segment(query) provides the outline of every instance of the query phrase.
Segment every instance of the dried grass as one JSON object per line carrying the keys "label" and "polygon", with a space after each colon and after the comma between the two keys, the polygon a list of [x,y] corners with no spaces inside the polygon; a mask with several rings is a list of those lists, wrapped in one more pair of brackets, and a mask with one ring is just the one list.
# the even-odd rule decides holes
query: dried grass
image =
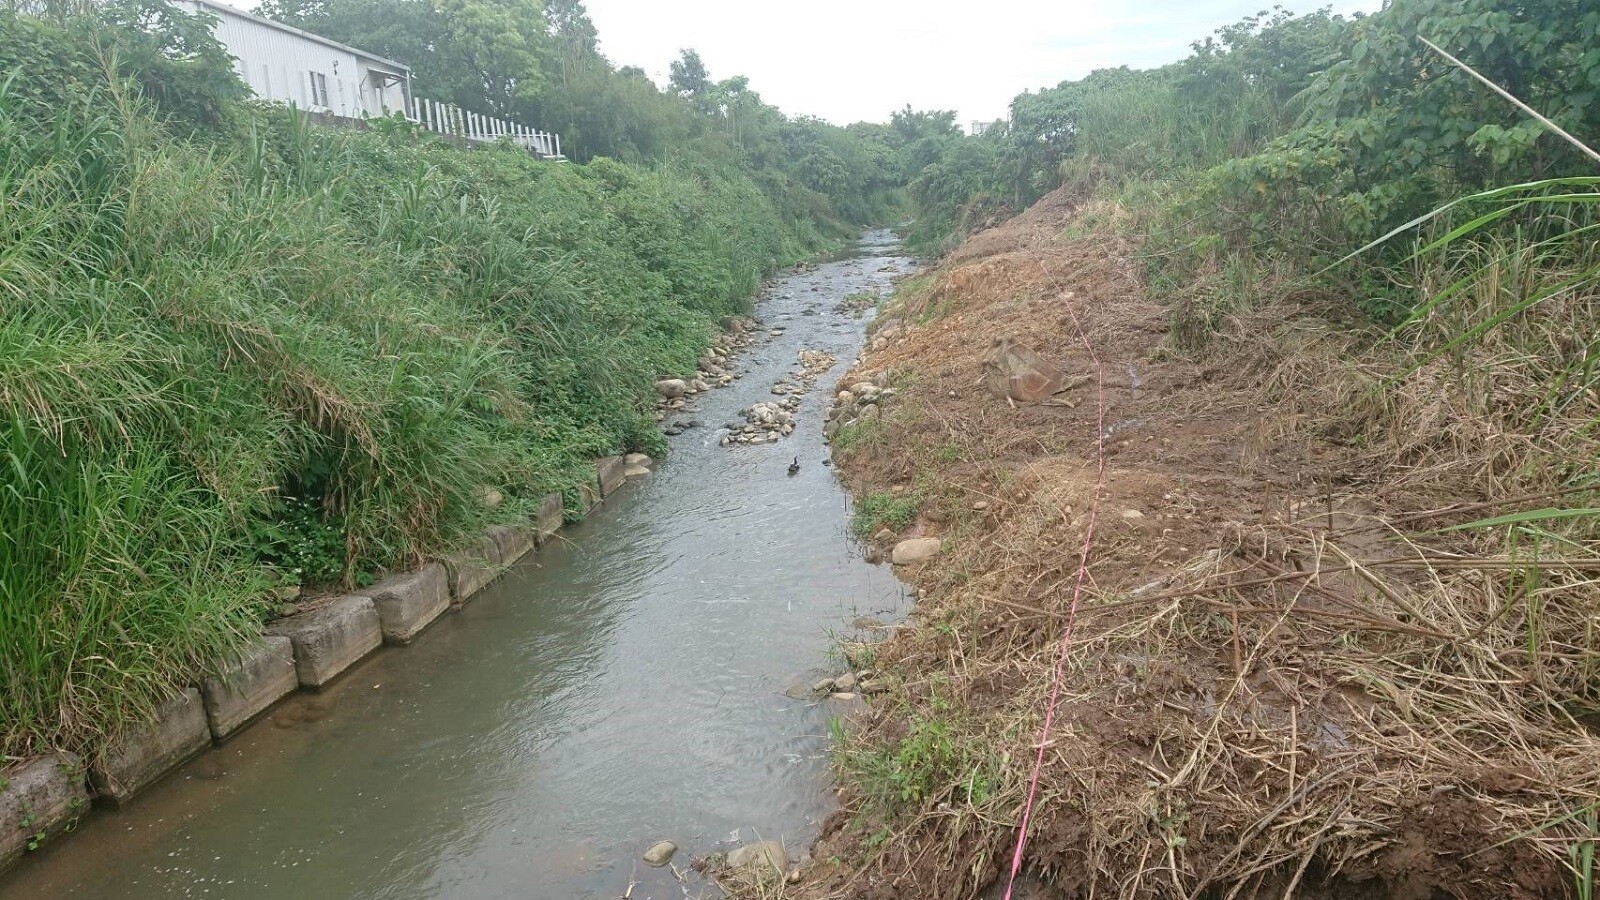
{"label": "dried grass", "polygon": [[[1580,472],[1600,456],[1591,425],[1600,415],[1592,391],[1535,420],[1527,411],[1549,388],[1526,348],[1596,314],[1575,301],[1553,319],[1477,347],[1469,360],[1436,361],[1394,378],[1430,339],[1423,329],[1388,344],[1330,326],[1302,305],[1242,315],[1206,358],[1179,359],[1165,340],[1164,312],[1146,301],[1128,262],[1133,248],[1111,237],[1067,235],[1074,201],[1065,196],[976,239],[946,262],[928,287],[885,314],[922,322],[849,377],[889,367],[905,378],[883,441],[840,454],[841,471],[858,491],[916,482],[931,496],[916,530],[944,534],[951,551],[912,574],[928,593],[915,624],[873,651],[896,688],[860,720],[839,751],[844,810],[831,821],[812,864],[799,897],[978,897],[1007,866],[1092,488],[1093,410],[1069,397],[1049,405],[1010,407],[975,388],[988,336],[1018,335],[1070,372],[1087,366],[1056,304],[1074,303],[1108,371],[1110,480],[1055,732],[1051,735],[1027,864],[1065,897],[1553,897],[1573,894],[1573,864],[1597,840],[1591,810],[1600,805],[1600,741],[1592,718],[1600,681],[1600,545],[1582,522],[1440,532],[1444,527],[1552,501],[1590,506]],[[902,757],[930,731],[936,722],[954,758],[993,765],[983,792],[952,772]],[[880,786],[886,759],[929,781],[898,802]]]}

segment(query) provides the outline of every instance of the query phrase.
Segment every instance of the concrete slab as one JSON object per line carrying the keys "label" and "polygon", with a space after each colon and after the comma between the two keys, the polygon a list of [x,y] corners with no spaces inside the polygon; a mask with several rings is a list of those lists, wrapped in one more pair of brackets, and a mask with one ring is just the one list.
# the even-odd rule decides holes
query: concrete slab
{"label": "concrete slab", "polygon": [[407,644],[450,607],[451,597],[449,572],[443,564],[431,563],[414,572],[399,574],[385,579],[362,593],[372,600],[380,620],[380,627],[384,641],[393,644]]}
{"label": "concrete slab", "polygon": [[107,747],[90,769],[90,781],[98,796],[122,804],[175,768],[211,746],[212,737],[200,690],[190,687],[163,708],[153,724],[130,730],[118,741]]}
{"label": "concrete slab", "polygon": [[499,549],[489,537],[483,537],[473,549],[447,556],[443,561],[448,570],[450,590],[454,604],[460,605],[466,602],[488,585],[500,574],[500,569],[494,561],[499,555]]}
{"label": "concrete slab", "polygon": [[535,548],[532,533],[528,529],[505,526],[494,526],[486,530],[486,536],[495,548],[494,561],[501,566],[508,566],[516,562]]}
{"label": "concrete slab", "polygon": [[73,755],[64,753],[30,758],[13,767],[0,769],[0,873],[24,854],[68,829],[88,809],[88,796],[80,761]]}
{"label": "concrete slab", "polygon": [[222,672],[203,681],[200,688],[212,737],[219,741],[242,728],[281,699],[299,687],[292,642],[287,636],[271,635],[247,648],[237,662]]}
{"label": "concrete slab", "polygon": [[626,472],[627,466],[622,456],[608,456],[596,460],[597,480],[602,498],[610,497],[626,483]]}
{"label": "concrete slab", "polygon": [[536,545],[542,546],[556,535],[564,523],[564,505],[561,493],[551,493],[543,497],[533,520]]}
{"label": "concrete slab", "polygon": [[586,482],[579,485],[579,510],[581,516],[586,517],[601,501],[598,484],[594,482]]}
{"label": "concrete slab", "polygon": [[380,618],[372,600],[365,596],[353,595],[341,598],[318,610],[282,620],[268,628],[270,634],[287,636],[292,640],[298,681],[302,687],[320,688],[382,645]]}

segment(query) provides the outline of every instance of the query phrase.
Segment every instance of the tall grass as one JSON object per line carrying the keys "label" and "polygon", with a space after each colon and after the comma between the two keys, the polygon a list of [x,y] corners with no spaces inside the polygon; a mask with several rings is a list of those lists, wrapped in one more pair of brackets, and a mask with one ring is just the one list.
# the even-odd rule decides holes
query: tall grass
{"label": "tall grass", "polygon": [[[599,160],[584,167],[540,162],[509,148],[469,151],[405,134],[318,131],[285,112],[251,111],[238,130],[174,139],[149,105],[114,82],[84,91],[61,107],[31,101],[20,72],[0,96],[0,755],[21,755],[52,746],[89,751],[260,631],[269,587],[319,581],[348,584],[455,546],[489,523],[521,516],[547,491],[575,492],[595,454],[661,447],[650,411],[653,378],[689,372],[720,317],[743,309],[765,273],[808,249],[746,175],[684,159],[650,170]],[[293,529],[306,526],[291,510],[311,509],[317,535],[333,535],[331,570],[311,571]],[[493,510],[476,500],[488,486],[507,499]]]}

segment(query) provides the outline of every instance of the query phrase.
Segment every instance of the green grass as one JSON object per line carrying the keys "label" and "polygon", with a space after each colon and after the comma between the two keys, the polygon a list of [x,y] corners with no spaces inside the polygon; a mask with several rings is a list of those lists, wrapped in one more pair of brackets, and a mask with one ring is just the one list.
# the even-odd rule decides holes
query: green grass
{"label": "green grass", "polygon": [[909,715],[904,733],[895,740],[877,745],[859,743],[841,731],[835,731],[836,761],[849,783],[860,790],[865,801],[863,812],[888,816],[903,808],[919,809],[940,801],[959,806],[983,807],[1001,790],[1004,761],[996,746],[984,743],[977,732],[966,726],[948,705],[935,702],[933,710]]}
{"label": "green grass", "polygon": [[[65,102],[33,103],[24,71],[0,93],[0,660],[0,754],[23,755],[52,747],[91,751],[109,734],[142,718],[261,629],[271,588],[288,582],[347,586],[460,545],[491,523],[523,517],[546,492],[572,490],[598,454],[665,449],[651,414],[655,377],[691,372],[720,317],[743,311],[765,274],[813,249],[746,174],[687,158],[649,169],[601,159],[584,166],[545,163],[508,149],[465,151],[394,129],[371,133],[320,131],[283,112],[239,111],[238,125],[178,138],[146,103],[115,85],[85,86]],[[491,512],[477,498],[488,487],[506,499]]]}
{"label": "green grass", "polygon": [[913,494],[896,495],[885,490],[866,494],[855,504],[852,528],[860,536],[870,536],[882,528],[899,531],[909,527],[915,520],[921,503],[920,496]]}

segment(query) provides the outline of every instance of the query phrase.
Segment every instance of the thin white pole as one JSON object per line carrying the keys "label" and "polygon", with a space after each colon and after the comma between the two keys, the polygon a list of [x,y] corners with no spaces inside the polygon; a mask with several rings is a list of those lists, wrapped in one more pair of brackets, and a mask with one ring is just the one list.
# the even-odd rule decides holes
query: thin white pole
{"label": "thin white pole", "polygon": [[1430,48],[1532,117],[1548,129],[1566,140],[1595,161],[1600,162],[1600,153],[1588,146],[1537,111],[1432,42],[1419,35],[1418,39]]}

